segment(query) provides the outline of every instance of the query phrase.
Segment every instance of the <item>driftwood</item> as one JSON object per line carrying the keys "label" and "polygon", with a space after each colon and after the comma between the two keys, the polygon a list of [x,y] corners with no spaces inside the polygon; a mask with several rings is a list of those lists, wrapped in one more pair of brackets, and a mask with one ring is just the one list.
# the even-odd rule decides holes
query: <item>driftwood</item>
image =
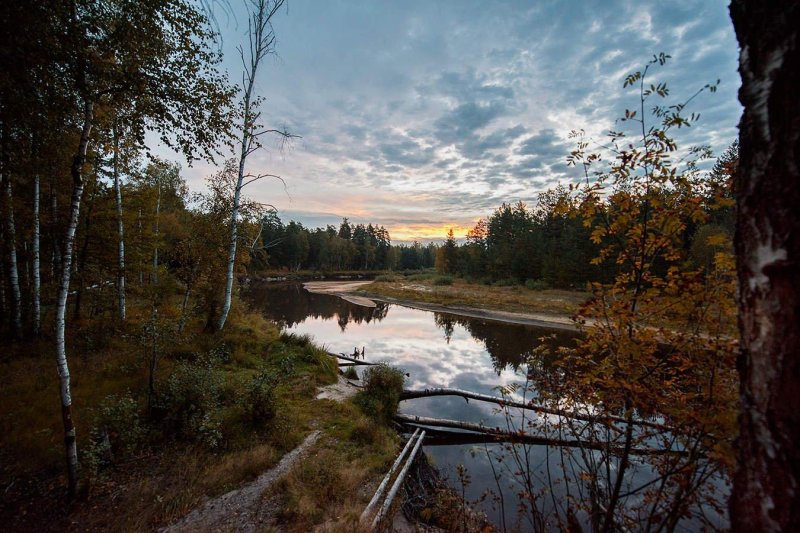
{"label": "driftwood", "polygon": [[404,481],[409,469],[413,463],[426,435],[426,431],[424,429],[420,434],[402,469],[399,473],[387,495],[385,500],[372,522],[372,529],[376,530],[377,526],[387,514],[391,507],[393,501]]}
{"label": "driftwood", "polygon": [[340,367],[344,367],[365,366],[373,366],[376,364],[372,363],[364,362],[360,362],[354,363],[347,362],[345,363],[338,363],[339,368]]}
{"label": "driftwood", "polygon": [[372,498],[362,513],[360,518],[360,522],[365,523],[368,518],[374,511],[385,491],[392,476],[399,466],[419,434],[420,429],[416,429],[400,453],[383,479]]}
{"label": "driftwood", "polygon": [[[450,428],[473,432],[494,437],[498,441],[561,447],[573,447],[605,451],[619,456],[624,453],[623,447],[610,447],[606,442],[556,439],[533,435],[520,431],[511,431],[479,424],[447,419],[442,419],[409,415],[397,414],[393,419],[398,422],[413,427],[426,426]],[[686,451],[645,448],[632,448],[628,452],[633,455],[685,455]]]}
{"label": "driftwood", "polygon": [[[526,403],[514,401],[506,398],[491,396],[460,389],[450,388],[431,388],[422,390],[404,390],[400,396],[400,401],[418,398],[438,396],[459,396],[467,400],[471,399],[498,404],[503,407],[514,407],[562,417],[594,423],[609,425],[613,422],[624,424],[629,423],[626,418],[610,415],[593,417],[589,415],[546,407],[530,402]],[[632,423],[639,426],[652,428],[662,431],[670,431],[668,427],[661,424],[640,420],[633,420]]]}

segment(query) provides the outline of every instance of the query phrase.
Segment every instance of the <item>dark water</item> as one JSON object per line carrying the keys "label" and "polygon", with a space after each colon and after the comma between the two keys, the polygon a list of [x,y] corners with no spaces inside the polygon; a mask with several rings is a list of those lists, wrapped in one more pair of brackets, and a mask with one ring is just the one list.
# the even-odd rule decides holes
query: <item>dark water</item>
{"label": "dark water", "polygon": [[[309,293],[298,283],[275,283],[252,286],[247,296],[252,305],[259,307],[267,317],[282,324],[287,331],[311,335],[316,343],[335,353],[352,353],[355,348],[365,347],[367,362],[386,361],[409,373],[406,388],[451,387],[498,396],[498,387],[522,384],[529,369],[525,362],[539,344],[568,345],[577,337],[575,333],[418,310],[379,302],[376,308],[358,306],[333,295]],[[568,496],[558,481],[563,455],[560,449],[550,446],[526,446],[523,454],[515,455],[503,444],[424,445],[424,450],[432,461],[448,478],[451,485],[461,491],[457,465],[464,465],[470,482],[466,485],[466,497],[471,500],[483,500],[478,504],[494,523],[515,530],[533,530],[535,518],[517,512],[518,493],[522,489],[519,476],[514,474],[521,464],[534,475],[530,486],[542,494],[541,506],[545,515],[555,502]],[[403,401],[400,406],[401,413],[482,423],[495,427],[519,427],[522,423],[519,413],[507,414],[499,412],[496,405],[477,401],[467,402],[459,397],[437,397]],[[630,470],[633,477],[644,483],[651,471],[645,465],[634,465]],[[503,496],[504,506],[497,501],[499,495]],[[537,418],[528,412],[525,416]]]}

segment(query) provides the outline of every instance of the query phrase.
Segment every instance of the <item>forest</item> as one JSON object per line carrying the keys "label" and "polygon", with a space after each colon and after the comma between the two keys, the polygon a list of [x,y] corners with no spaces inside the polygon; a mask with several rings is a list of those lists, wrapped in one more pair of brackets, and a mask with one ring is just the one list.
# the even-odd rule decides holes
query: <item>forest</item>
{"label": "forest", "polygon": [[[782,530],[797,522],[797,451],[797,240],[797,76],[799,7],[780,12],[745,0],[734,1],[730,10],[740,44],[743,116],[739,140],[727,139],[728,150],[715,155],[708,146],[679,147],[675,139],[700,121],[690,106],[697,95],[715,93],[719,83],[696,84],[682,101],[654,76],[673,59],[660,52],[622,83],[634,102],[598,141],[575,129],[568,137],[574,147],[564,155],[572,181],[541,191],[533,205],[510,198],[460,236],[451,231],[438,242],[392,243],[389,225],[343,212],[341,225],[310,228],[247,194],[258,183],[287,181],[254,163],[267,145],[289,146],[306,134],[272,124],[258,78],[277,48],[274,20],[287,11],[286,0],[253,0],[247,3],[247,27],[233,75],[225,67],[214,3],[185,0],[5,2],[1,8],[0,89],[0,364],[3,368],[0,457],[3,486],[2,516],[16,529],[103,529],[113,519],[121,529],[148,530],[168,526],[208,500],[250,481],[319,434],[322,447],[274,488],[278,523],[302,532],[326,524],[335,530],[353,530],[367,495],[351,496],[383,474],[402,444],[394,426],[406,374],[397,369],[368,371],[354,401],[319,403],[316,389],[341,382],[336,355],[289,329],[311,315],[359,326],[388,321],[389,300],[353,311],[325,299],[276,321],[252,303],[254,278],[335,276],[384,278],[435,268],[441,284],[463,283],[537,291],[555,289],[588,295],[570,318],[576,336],[568,347],[526,340],[524,385],[497,385],[500,406],[515,394],[562,418],[568,405],[575,416],[552,425],[546,417],[518,431],[539,431],[553,442],[575,437],[575,451],[561,453],[565,489],[587,493],[558,501],[519,464],[519,508],[533,530],[574,527],[576,512],[589,530],[677,529],[685,518],[712,527],[706,509],[730,518],[733,529]],[[495,372],[523,367],[504,352],[499,334],[440,314],[433,317],[449,344],[456,325],[493,348]],[[185,163],[211,169],[201,189],[190,190],[182,164],[157,154],[156,144],[175,152]],[[466,498],[449,492],[450,503],[427,513],[444,520],[459,508],[465,520],[449,529],[467,531]],[[626,476],[645,465],[658,477],[633,490]],[[719,479],[732,487],[729,513],[714,491]],[[553,508],[542,512],[542,493],[553,499]],[[293,300],[293,286],[279,297]]]}

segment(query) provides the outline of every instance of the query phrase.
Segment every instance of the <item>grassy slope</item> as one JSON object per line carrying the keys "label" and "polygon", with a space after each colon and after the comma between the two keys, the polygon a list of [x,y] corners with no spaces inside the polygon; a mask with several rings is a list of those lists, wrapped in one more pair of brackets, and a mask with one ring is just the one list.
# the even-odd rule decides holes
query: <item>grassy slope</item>
{"label": "grassy slope", "polygon": [[[253,478],[277,462],[283,454],[295,447],[313,429],[323,429],[323,437],[315,450],[316,460],[305,462],[282,483],[281,519],[294,531],[305,531],[314,524],[326,523],[335,529],[352,524],[371,495],[363,488],[383,473],[397,449],[395,433],[370,421],[351,404],[314,399],[318,385],[334,382],[336,362],[302,339],[280,336],[276,327],[257,314],[242,311],[239,304],[222,334],[201,334],[201,323],[190,324],[185,336],[165,335],[157,376],[161,388],[177,364],[225,343],[230,357],[215,370],[224,378],[220,411],[222,440],[216,450],[166,434],[169,430],[151,423],[144,444],[95,475],[84,470],[82,496],[68,508],[64,506],[63,438],[53,351],[51,341],[4,347],[0,388],[0,477],[4,478],[0,519],[13,529],[105,529],[146,530],[170,523],[209,496],[221,494]],[[147,376],[147,348],[142,343],[142,326],[147,315],[147,306],[131,306],[128,325],[118,328],[107,318],[73,327],[69,349],[79,453],[85,454],[95,413],[105,397],[130,392],[144,418]],[[270,368],[282,376],[277,391],[277,416],[265,427],[257,428],[246,418],[242,404],[248,382],[263,368]]]}

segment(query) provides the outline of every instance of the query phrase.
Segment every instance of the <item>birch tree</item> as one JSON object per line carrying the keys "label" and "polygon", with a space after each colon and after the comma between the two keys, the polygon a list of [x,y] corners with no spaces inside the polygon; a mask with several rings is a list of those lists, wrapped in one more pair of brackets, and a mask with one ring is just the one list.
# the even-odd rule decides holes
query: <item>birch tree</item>
{"label": "birch tree", "polygon": [[733,0],[730,9],[741,51],[739,69],[742,79],[739,98],[745,109],[740,124],[740,158],[734,186],[737,208],[735,245],[739,286],[739,329],[741,337],[739,358],[741,411],[739,421],[738,465],[730,506],[733,531],[790,531],[800,524],[800,376],[800,286],[798,272],[800,257],[800,117],[797,90],[800,83],[800,7],[797,2],[760,2],[756,0]]}
{"label": "birch tree", "polygon": [[[16,235],[11,174],[9,171],[7,162],[4,160],[2,181],[6,203],[5,217],[6,231],[6,236],[8,251],[8,262],[9,282],[11,290],[12,304],[12,329],[13,333],[16,338],[21,338],[22,334],[22,301],[19,280],[19,271],[17,262],[16,239]],[[5,154],[2,158],[6,159]]]}
{"label": "birch tree", "polygon": [[206,27],[206,19],[196,8],[180,0],[161,2],[153,0],[134,3],[75,3],[62,13],[61,27],[66,28],[62,42],[68,53],[65,67],[72,76],[72,86],[79,109],[75,121],[82,126],[71,166],[72,194],[61,260],[61,272],[56,303],[56,354],[60,386],[70,495],[74,495],[77,484],[78,458],[70,388],[70,375],[66,351],[65,318],[75,240],[84,186],[87,155],[96,123],[96,107],[106,108],[116,101],[131,101],[137,106],[137,121],[130,125],[134,138],[142,145],[147,127],[161,133],[162,142],[181,149],[190,161],[198,154],[212,156],[221,136],[228,132],[227,106],[230,94],[224,79],[216,71],[217,55],[208,50],[212,34]]}
{"label": "birch tree", "polygon": [[117,288],[118,296],[118,314],[120,321],[124,322],[126,319],[126,292],[125,285],[126,281],[125,264],[125,252],[124,229],[121,186],[120,179],[120,134],[116,120],[113,126],[113,150],[112,169],[115,197],[117,222],[118,250],[118,284]]}
{"label": "birch tree", "polygon": [[246,161],[249,155],[262,147],[261,136],[278,133],[284,140],[294,137],[285,130],[267,129],[259,129],[259,119],[261,114],[258,110],[260,99],[253,94],[258,70],[265,58],[275,52],[276,37],[272,24],[272,18],[284,4],[286,0],[253,0],[250,6],[250,17],[248,23],[249,46],[246,54],[243,46],[238,48],[243,65],[243,87],[244,93],[241,105],[241,135],[237,182],[234,191],[230,222],[230,234],[223,305],[217,324],[217,329],[221,330],[224,326],[231,307],[234,271],[237,247],[239,210],[242,190],[246,185],[266,177],[281,178],[271,174],[246,174]]}

